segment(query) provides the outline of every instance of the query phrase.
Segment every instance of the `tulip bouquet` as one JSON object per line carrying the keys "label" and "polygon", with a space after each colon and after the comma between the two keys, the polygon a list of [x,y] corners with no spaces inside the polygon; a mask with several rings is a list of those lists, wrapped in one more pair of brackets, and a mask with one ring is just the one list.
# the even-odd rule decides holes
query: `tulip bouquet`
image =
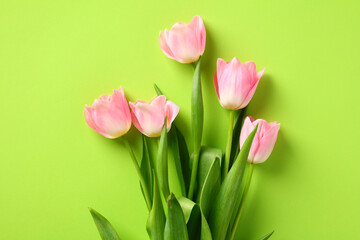
{"label": "tulip bouquet", "polygon": [[[159,88],[155,85],[156,96],[149,102],[144,101],[128,102],[122,88],[113,91],[112,95],[105,95],[95,100],[92,106],[85,106],[85,120],[90,127],[107,138],[120,138],[128,150],[140,180],[140,186],[149,213],[146,228],[150,239],[157,240],[166,239],[183,240],[188,239],[215,240],[234,239],[251,181],[254,165],[265,161],[271,153],[275,144],[280,125],[275,122],[269,123],[262,119],[255,120],[250,116],[245,117],[245,109],[253,96],[264,70],[258,72],[253,62],[242,63],[235,57],[229,62],[219,58],[217,62],[217,69],[214,76],[214,86],[220,105],[229,111],[229,128],[226,148],[224,152],[218,148],[202,146],[203,118],[203,101],[201,83],[201,57],[205,51],[206,34],[203,20],[196,15],[189,24],[178,22],[169,30],[160,31],[159,46],[166,56],[181,63],[193,63],[195,67],[192,89],[191,104],[192,146],[189,146],[179,129],[173,122],[179,112],[179,108],[174,102],[168,101]],[[118,235],[106,218],[90,207],[90,211],[103,240],[119,239]],[[125,135],[133,124],[142,135],[142,156],[136,156]],[[175,162],[177,179],[182,192],[176,197],[169,185],[168,160],[170,154]],[[156,158],[149,154],[148,138],[159,138]],[[260,239],[267,239],[273,234],[271,232]]]}

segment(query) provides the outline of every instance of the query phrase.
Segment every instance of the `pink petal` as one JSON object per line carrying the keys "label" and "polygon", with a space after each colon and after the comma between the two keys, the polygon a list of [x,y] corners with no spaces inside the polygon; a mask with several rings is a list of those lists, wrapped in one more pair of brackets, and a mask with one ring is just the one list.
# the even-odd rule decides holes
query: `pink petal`
{"label": "pink petal", "polygon": [[90,107],[86,105],[85,104],[85,109],[84,114],[86,123],[93,129],[97,132],[106,137],[108,137],[100,128],[99,129],[93,120],[92,117],[92,111],[91,107]]}
{"label": "pink petal", "polygon": [[179,107],[174,103],[170,101],[167,101],[166,105],[167,125],[167,131],[169,131],[171,127],[172,122],[173,122],[177,115],[179,111]]}
{"label": "pink petal", "polygon": [[165,35],[168,34],[168,30],[166,28],[165,31],[160,31],[159,38],[159,44],[161,49],[165,55],[172,59],[176,60],[175,56],[174,56],[169,47],[167,43]]}
{"label": "pink petal", "polygon": [[[228,109],[239,109],[240,104],[241,105],[251,88],[250,77],[249,73],[246,67],[243,66],[238,59],[234,58],[230,63],[226,65],[221,75],[221,79],[222,80],[218,79],[219,84],[219,88],[220,102],[222,106]],[[219,75],[218,73],[218,78],[220,78]]]}
{"label": "pink petal", "polygon": [[129,108],[122,87],[118,90],[114,90],[113,95],[104,95],[94,101],[92,108],[87,106],[85,108],[85,119],[91,128],[95,130],[99,133],[108,138],[116,138],[126,133],[130,129],[131,125],[131,117]]}
{"label": "pink petal", "polygon": [[200,51],[198,45],[198,41],[195,33],[192,28],[188,27],[185,23],[176,23],[169,32],[166,40],[171,51],[175,57],[178,62],[184,63],[188,63],[195,62],[200,56]]}
{"label": "pink petal", "polygon": [[256,125],[253,124],[254,118],[250,116],[247,116],[244,121],[241,132],[240,137],[240,150],[243,145],[245,141],[250,134],[254,129]]}
{"label": "pink petal", "polygon": [[148,103],[142,101],[138,101],[134,104],[135,103],[130,103],[133,115],[133,120],[134,124],[140,132],[147,136],[152,137],[160,136],[161,132],[164,122],[166,111],[165,113],[166,96],[159,96],[154,98]]}
{"label": "pink petal", "polygon": [[191,21],[188,26],[194,30],[198,43],[197,47],[200,55],[203,55],[204,49],[205,51],[206,37],[206,32],[204,24],[202,18],[199,16],[195,16]]}
{"label": "pink petal", "polygon": [[259,146],[254,156],[253,162],[256,163],[261,163],[267,160],[273,150],[275,144],[277,139],[278,133],[280,126],[279,124],[272,126],[264,120],[262,121],[264,121],[261,128],[261,132],[260,136],[261,136],[259,140],[260,142]]}
{"label": "pink petal", "polygon": [[251,80],[255,82],[256,78],[257,80],[256,73],[257,75],[256,67],[255,63],[251,61],[247,61],[249,62],[246,62],[243,64],[248,70],[251,77]]}
{"label": "pink petal", "polygon": [[260,79],[263,75],[265,71],[265,68],[263,69],[256,74],[256,77],[259,81]]}

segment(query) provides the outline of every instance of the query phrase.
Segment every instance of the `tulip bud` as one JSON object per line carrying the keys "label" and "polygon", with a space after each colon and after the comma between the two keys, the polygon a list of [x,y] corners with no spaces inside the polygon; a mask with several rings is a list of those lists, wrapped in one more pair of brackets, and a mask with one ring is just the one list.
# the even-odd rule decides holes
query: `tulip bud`
{"label": "tulip bud", "polygon": [[205,49],[206,35],[205,27],[202,18],[198,16],[195,16],[188,25],[182,22],[178,22],[174,24],[170,30],[165,29],[165,30],[160,32],[159,39],[159,44],[161,49],[164,53],[168,57],[177,61],[181,63],[191,63],[197,61],[203,53]]}
{"label": "tulip bud", "polygon": [[258,123],[258,128],[252,144],[248,158],[248,162],[253,163],[261,163],[267,160],[271,153],[274,147],[280,127],[280,124],[276,123],[275,121],[270,123],[262,119],[255,120],[249,116],[245,119],[242,129],[240,137],[240,150],[249,134],[253,131]]}
{"label": "tulip bud", "polygon": [[95,100],[92,107],[85,105],[85,120],[89,126],[102,135],[106,137],[111,139],[119,137],[127,133],[131,126],[131,115],[130,111],[124,92],[122,88],[118,89],[119,90],[113,89],[113,95],[104,95],[99,98]]}
{"label": "tulip bud", "polygon": [[214,76],[214,84],[215,88],[220,104],[225,108],[233,110],[241,109],[247,106],[254,94],[257,87],[259,81],[263,74],[265,70],[264,69],[257,73],[255,63],[251,62],[247,62],[243,64],[236,58],[234,57],[231,62],[227,62],[220,58],[217,61],[217,70]]}
{"label": "tulip bud", "polygon": [[164,95],[160,95],[155,97],[148,103],[139,99],[136,103],[131,102],[129,103],[132,111],[132,119],[135,126],[140,132],[149,137],[156,137],[160,136],[164,123],[166,117],[167,119],[167,131],[169,131],[172,123],[177,115],[179,111],[179,107],[174,103],[170,101],[166,101],[166,97]]}

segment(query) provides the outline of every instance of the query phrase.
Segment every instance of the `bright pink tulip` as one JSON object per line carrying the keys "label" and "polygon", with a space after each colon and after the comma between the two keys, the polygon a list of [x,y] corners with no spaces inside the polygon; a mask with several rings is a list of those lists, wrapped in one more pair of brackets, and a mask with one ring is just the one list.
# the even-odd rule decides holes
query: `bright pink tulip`
{"label": "bright pink tulip", "polygon": [[160,32],[159,39],[159,44],[161,49],[164,53],[168,57],[177,61],[181,63],[191,63],[197,61],[203,53],[205,48],[206,36],[205,26],[201,17],[195,16],[188,25],[182,22],[178,22],[173,25],[170,31],[166,29]]}
{"label": "bright pink tulip", "polygon": [[135,103],[129,102],[132,112],[132,119],[135,126],[140,132],[149,137],[156,137],[160,136],[164,123],[166,116],[167,118],[167,130],[169,131],[172,123],[177,115],[179,111],[179,107],[174,103],[170,101],[166,101],[166,96],[162,95],[153,98],[149,103],[141,100],[139,100]]}
{"label": "bright pink tulip", "polygon": [[260,79],[264,73],[265,69],[264,69],[257,73],[256,67],[254,63],[250,61],[243,64],[235,57],[230,61],[232,62],[227,62],[220,58],[217,61],[217,70],[214,76],[214,83],[216,92],[220,103],[223,107],[228,109],[235,110],[243,108],[247,106],[254,94]]}
{"label": "bright pink tulip", "polygon": [[253,163],[261,163],[267,160],[271,153],[274,147],[280,127],[280,124],[273,122],[269,123],[262,119],[255,120],[251,117],[247,116],[245,120],[242,129],[240,137],[240,148],[241,148],[248,136],[253,131],[258,123],[258,128],[252,143],[248,159],[248,162]]}
{"label": "bright pink tulip", "polygon": [[113,89],[113,95],[104,95],[99,98],[95,100],[92,107],[85,105],[85,120],[89,126],[102,135],[106,137],[111,139],[119,137],[127,133],[131,126],[131,115],[130,111],[124,92],[122,88],[118,89],[119,90]]}

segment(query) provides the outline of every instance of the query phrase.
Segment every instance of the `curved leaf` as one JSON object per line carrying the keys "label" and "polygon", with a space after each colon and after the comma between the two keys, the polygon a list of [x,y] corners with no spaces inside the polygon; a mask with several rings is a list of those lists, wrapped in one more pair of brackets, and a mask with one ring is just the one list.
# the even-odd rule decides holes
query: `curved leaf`
{"label": "curved leaf", "polygon": [[168,201],[168,215],[165,226],[164,237],[165,240],[188,240],[189,238],[187,230],[187,228],[184,215],[181,207],[174,194],[170,194],[170,198]]}
{"label": "curved leaf", "polygon": [[[182,195],[185,196],[189,189],[191,173],[189,162],[190,160],[189,153],[185,139],[183,135],[177,127],[175,123],[173,123],[168,135],[169,149],[171,149],[173,156],[177,173],[178,178],[181,189]],[[159,95],[164,95],[157,85],[154,83],[154,88],[158,96]]]}
{"label": "curved leaf", "polygon": [[182,208],[185,218],[189,235],[189,239],[192,240],[211,240],[212,238],[210,229],[206,219],[199,206],[191,200],[187,198],[181,196],[178,200]]}
{"label": "curved leaf", "polygon": [[173,156],[173,158],[176,170],[179,183],[181,190],[182,196],[186,196],[186,188],[184,179],[183,174],[181,160],[181,156],[180,152],[178,139],[177,132],[178,131],[175,126],[172,126],[171,130],[170,130],[168,135],[169,139],[169,148]]}
{"label": "curved leaf", "polygon": [[214,202],[214,199],[220,188],[221,180],[221,169],[220,164],[222,157],[222,153],[221,149],[204,147],[201,151],[200,155],[198,175],[198,187],[197,202],[201,208],[201,209],[206,218],[207,217]]}
{"label": "curved leaf", "polygon": [[116,232],[108,220],[98,212],[91,208],[89,208],[91,214],[98,230],[102,239],[103,240],[120,240],[120,239]]}
{"label": "curved leaf", "polygon": [[250,134],[245,142],[232,167],[221,185],[220,190],[216,198],[215,202],[211,211],[209,220],[210,226],[214,240],[224,240],[226,236],[229,225],[236,203],[240,196],[240,188],[244,172],[245,165],[248,157],[252,142],[258,127],[257,125],[254,130]]}
{"label": "curved leaf", "polygon": [[247,175],[248,170],[247,169],[249,165],[250,164],[246,164],[243,177],[241,183],[240,189],[240,193],[239,197],[236,202],[229,226],[227,231],[227,235],[226,239],[230,238],[232,230],[235,227],[236,229],[236,226],[235,226],[234,226],[237,215],[242,201],[245,188],[246,184]]}

